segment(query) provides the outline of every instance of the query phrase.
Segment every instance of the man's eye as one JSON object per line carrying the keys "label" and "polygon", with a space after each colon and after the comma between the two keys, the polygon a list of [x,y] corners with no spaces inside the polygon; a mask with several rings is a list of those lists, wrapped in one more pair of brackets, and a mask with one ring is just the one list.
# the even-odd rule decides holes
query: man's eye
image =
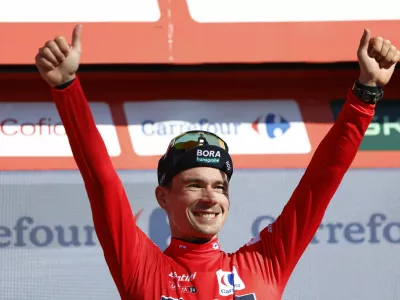
{"label": "man's eye", "polygon": [[188,187],[195,188],[200,188],[200,185],[198,184],[189,184]]}
{"label": "man's eye", "polygon": [[222,186],[217,186],[216,188],[218,189],[225,190],[225,187],[221,185]]}

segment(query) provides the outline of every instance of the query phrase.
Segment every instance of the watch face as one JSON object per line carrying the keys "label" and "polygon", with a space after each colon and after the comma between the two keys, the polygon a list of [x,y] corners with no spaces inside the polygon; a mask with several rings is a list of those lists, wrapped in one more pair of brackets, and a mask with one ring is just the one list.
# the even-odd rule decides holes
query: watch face
{"label": "watch face", "polygon": [[353,93],[362,101],[371,104],[375,104],[380,100],[381,100],[383,96],[383,92],[381,89],[380,92],[371,92],[371,91],[364,88],[360,88],[356,86],[358,85],[354,85],[353,89]]}

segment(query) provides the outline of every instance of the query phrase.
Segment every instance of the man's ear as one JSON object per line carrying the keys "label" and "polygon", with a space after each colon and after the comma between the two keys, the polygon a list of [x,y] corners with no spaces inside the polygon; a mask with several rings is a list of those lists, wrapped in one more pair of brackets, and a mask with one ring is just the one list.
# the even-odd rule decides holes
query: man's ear
{"label": "man's ear", "polygon": [[161,186],[157,186],[155,190],[155,194],[157,201],[161,208],[163,208],[165,210],[167,206],[166,198],[166,194],[167,192],[166,188]]}

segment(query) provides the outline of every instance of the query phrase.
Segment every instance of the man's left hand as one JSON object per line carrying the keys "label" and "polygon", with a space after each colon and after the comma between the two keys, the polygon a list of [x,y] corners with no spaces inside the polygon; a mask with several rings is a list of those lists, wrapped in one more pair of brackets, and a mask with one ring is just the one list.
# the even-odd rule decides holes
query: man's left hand
{"label": "man's left hand", "polygon": [[396,63],[400,60],[400,52],[396,48],[389,40],[385,40],[381,37],[371,37],[370,29],[365,29],[358,48],[357,55],[360,67],[360,75],[359,79],[360,83],[366,85],[383,87],[388,83],[394,71]]}

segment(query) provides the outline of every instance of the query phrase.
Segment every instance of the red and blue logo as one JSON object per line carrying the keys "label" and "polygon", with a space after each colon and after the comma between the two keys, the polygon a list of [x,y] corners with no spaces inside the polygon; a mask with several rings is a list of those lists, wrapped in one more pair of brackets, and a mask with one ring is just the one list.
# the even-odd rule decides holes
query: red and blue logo
{"label": "red and blue logo", "polygon": [[[259,116],[252,124],[252,129],[256,131],[258,134],[262,134],[260,133],[265,130],[266,134],[271,138],[276,138],[284,134],[289,130],[291,126],[289,122],[284,118],[281,116],[274,114],[270,113],[268,114]],[[265,129],[261,128],[265,126]],[[279,131],[282,134],[278,134]]]}

